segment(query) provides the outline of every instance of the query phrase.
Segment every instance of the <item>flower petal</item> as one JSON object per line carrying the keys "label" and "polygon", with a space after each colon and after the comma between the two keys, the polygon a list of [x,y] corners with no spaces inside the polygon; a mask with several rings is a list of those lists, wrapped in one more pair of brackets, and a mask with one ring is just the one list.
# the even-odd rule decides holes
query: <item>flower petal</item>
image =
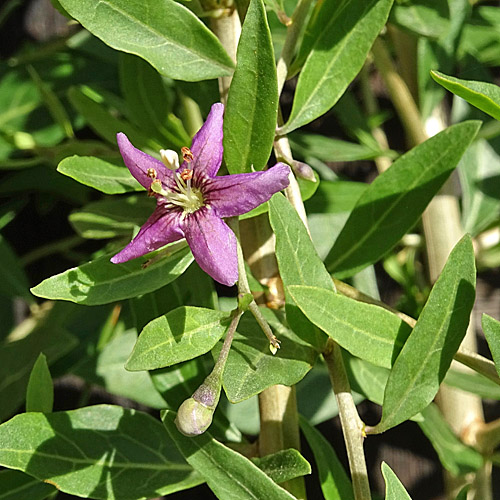
{"label": "flower petal", "polygon": [[238,278],[238,271],[236,237],[229,227],[218,217],[214,215],[213,211],[203,208],[188,216],[185,221],[185,237],[197,262],[203,270],[218,282],[228,286],[234,285]]}
{"label": "flower petal", "polygon": [[134,239],[120,252],[111,258],[111,263],[122,263],[141,256],[153,251],[167,244],[178,240],[185,237],[180,225],[182,212],[169,210],[162,206],[158,206],[142,227]]}
{"label": "flower petal", "polygon": [[141,185],[147,189],[151,186],[152,180],[148,175],[148,169],[154,169],[159,180],[163,182],[166,181],[167,185],[171,187],[173,180],[173,172],[167,169],[162,162],[134,147],[130,142],[124,133],[117,133],[117,142],[125,164],[136,179]]}
{"label": "flower petal", "polygon": [[288,186],[289,182],[290,167],[282,163],[278,163],[273,167],[268,170],[243,174],[239,174],[217,177],[206,182],[205,195],[206,203],[211,206],[219,217],[227,217],[240,215],[249,211],[270,199],[272,195]]}
{"label": "flower petal", "polygon": [[[204,124],[196,134],[193,139],[191,148],[194,158],[190,166],[193,170],[195,175],[202,174],[209,177],[214,177],[217,173],[221,165],[223,153],[223,123],[224,105],[221,103],[216,103],[212,105],[211,110]],[[188,165],[183,164],[180,168],[184,168]]]}

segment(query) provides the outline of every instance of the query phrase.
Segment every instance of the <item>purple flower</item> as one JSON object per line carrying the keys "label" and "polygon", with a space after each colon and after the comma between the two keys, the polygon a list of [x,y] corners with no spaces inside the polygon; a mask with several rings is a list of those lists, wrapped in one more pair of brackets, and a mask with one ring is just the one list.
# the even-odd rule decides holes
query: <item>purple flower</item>
{"label": "purple flower", "polygon": [[196,260],[202,269],[220,283],[230,286],[238,280],[237,251],[235,235],[222,219],[246,213],[269,199],[275,193],[285,188],[289,183],[288,177],[290,170],[287,165],[279,163],[269,170],[235,175],[217,176],[223,156],[223,120],[224,106],[219,102],[212,106],[207,120],[193,139],[191,149],[183,148],[184,163],[179,167],[169,154],[162,154],[165,164],[134,147],[123,132],[117,135],[118,146],[125,163],[131,173],[157,200],[157,207],[134,239],[120,252],[110,259],[114,263],[121,263],[143,255],[182,238],[186,239]]}

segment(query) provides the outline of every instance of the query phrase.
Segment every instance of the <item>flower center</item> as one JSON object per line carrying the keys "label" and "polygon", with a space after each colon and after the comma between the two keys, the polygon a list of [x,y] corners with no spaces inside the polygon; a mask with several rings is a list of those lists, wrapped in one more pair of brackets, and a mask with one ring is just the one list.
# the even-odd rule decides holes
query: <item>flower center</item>
{"label": "flower center", "polygon": [[[168,203],[179,207],[183,209],[183,213],[182,217],[195,212],[205,205],[202,191],[198,188],[192,185],[193,170],[189,168],[185,168],[180,172],[174,172],[174,178],[176,185],[175,189],[169,190],[164,189],[161,182],[157,177],[157,172],[153,169],[148,169],[148,175],[152,180],[150,191],[161,195]],[[192,160],[192,153],[188,150],[190,154]],[[185,154],[183,159],[186,159]]]}

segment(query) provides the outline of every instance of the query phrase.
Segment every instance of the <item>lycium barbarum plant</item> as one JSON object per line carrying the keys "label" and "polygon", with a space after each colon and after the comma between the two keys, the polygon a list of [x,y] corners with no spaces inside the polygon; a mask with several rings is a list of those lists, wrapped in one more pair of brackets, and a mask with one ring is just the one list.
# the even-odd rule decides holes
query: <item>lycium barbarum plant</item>
{"label": "lycium barbarum plant", "polygon": [[[0,9],[0,169],[7,172],[0,194],[13,199],[0,200],[0,313],[4,327],[0,353],[0,498],[20,500],[71,498],[141,500],[181,495],[189,499],[215,497],[225,500],[316,498],[351,500],[429,498],[490,500],[500,458],[498,406],[490,402],[500,399],[500,324],[496,302],[484,304],[498,317],[483,315],[481,327],[473,321],[484,307],[474,297],[494,296],[500,228],[499,147],[500,92],[498,86],[500,8],[492,3],[463,0],[408,1],[374,0],[176,2],[172,0],[53,0],[65,36],[44,43],[32,41],[47,24],[39,10],[33,27],[26,12],[30,36],[18,45],[22,3],[12,0]],[[431,471],[403,484],[392,470]],[[335,446],[319,432],[338,419],[326,435],[341,432],[345,446]],[[490,352],[476,353],[476,333],[485,335]],[[301,433],[312,453],[301,451]],[[404,453],[386,453],[395,442]],[[488,399],[488,422],[483,415],[483,400]],[[375,479],[382,471],[385,492]]]}

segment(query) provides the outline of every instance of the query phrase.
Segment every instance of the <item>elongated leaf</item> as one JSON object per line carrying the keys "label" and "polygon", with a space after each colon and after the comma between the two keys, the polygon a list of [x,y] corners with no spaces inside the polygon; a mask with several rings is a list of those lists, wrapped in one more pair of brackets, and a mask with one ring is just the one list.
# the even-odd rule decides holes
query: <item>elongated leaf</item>
{"label": "elongated leaf", "polygon": [[95,239],[108,238],[118,236],[126,236],[131,237],[135,227],[139,227],[143,225],[154,210],[156,200],[148,196],[140,195],[124,197],[117,197],[101,200],[87,204],[82,209],[72,212],[69,217],[69,221],[74,228],[82,237]]}
{"label": "elongated leaf", "polygon": [[471,104],[496,119],[500,121],[500,87],[491,83],[476,81],[459,79],[451,76],[446,75],[438,71],[431,71],[431,75],[434,80],[448,90],[453,93],[464,99]]}
{"label": "elongated leaf", "polygon": [[462,192],[462,217],[464,230],[473,236],[475,236],[485,229],[498,218],[500,210],[500,157],[493,147],[485,139],[478,139],[471,145],[462,158],[458,167]]}
{"label": "elongated leaf", "polygon": [[439,190],[453,170],[476,134],[480,125],[477,121],[469,121],[452,126],[414,148],[400,158],[386,171],[375,179],[359,199],[353,211],[325,261],[328,268],[341,278],[350,275],[375,262],[394,246],[406,232],[412,228],[432,198]]}
{"label": "elongated leaf", "polygon": [[50,373],[45,355],[42,352],[38,357],[31,372],[28,384],[26,400],[26,412],[45,412],[47,413],[52,411],[54,397],[52,377]]}
{"label": "elongated leaf", "polygon": [[313,452],[320,479],[321,487],[325,500],[354,500],[352,485],[343,467],[329,442],[313,427],[302,416],[300,419],[300,427],[307,441]]}
{"label": "elongated leaf", "polygon": [[423,420],[418,423],[422,430],[425,434],[438,454],[441,462],[445,468],[455,476],[461,476],[475,471],[481,467],[483,463],[483,459],[480,453],[464,444],[455,434],[446,421],[436,405],[431,403],[428,407],[422,410]]}
{"label": "elongated leaf", "polygon": [[461,390],[467,392],[478,395],[482,398],[500,401],[500,382],[497,378],[497,383],[483,375],[475,372],[458,370],[451,368],[447,373],[443,382],[447,385]]}
{"label": "elongated leaf", "polygon": [[[149,260],[144,256],[122,264],[114,264],[109,261],[111,255],[104,256],[95,260],[46,279],[31,290],[33,294],[44,298],[56,300],[66,300],[87,305],[99,305],[125,299],[153,291],[174,280],[187,269],[193,259],[188,248],[183,248],[160,259],[145,268],[141,267]],[[161,250],[148,256],[157,255]]]}
{"label": "elongated leaf", "polygon": [[349,352],[343,351],[343,358],[346,370],[352,390],[362,395],[367,399],[381,406],[383,402],[384,393],[390,371],[386,368],[382,368],[357,357],[352,356]]}
{"label": "elongated leaf", "polygon": [[111,144],[116,147],[116,134],[120,132],[125,133],[135,146],[141,149],[148,148],[148,147],[154,151],[158,151],[162,148],[161,144],[156,142],[136,127],[132,125],[127,121],[121,118],[116,116],[115,110],[109,108],[104,96],[96,91],[96,90],[86,86],[72,87],[68,90],[68,97],[73,107],[81,114],[92,129],[100,136]]}
{"label": "elongated leaf", "polygon": [[43,500],[56,491],[56,489],[51,485],[40,481],[28,475],[18,471],[12,470],[2,470],[0,473],[0,500],[18,500],[22,499],[37,500]]}
{"label": "elongated leaf", "polygon": [[0,407],[0,420],[10,417],[23,402],[31,370],[41,351],[45,352],[49,365],[59,359],[73,349],[77,343],[77,339],[58,327],[39,327],[26,337],[16,341],[4,343],[0,346],[0,399],[2,403]]}
{"label": "elongated leaf", "polygon": [[107,194],[118,194],[133,191],[140,191],[145,189],[130,175],[129,170],[125,167],[121,166],[117,166],[95,157],[87,156],[78,156],[74,155],[63,160],[58,166],[57,170],[81,183],[94,188]]}
{"label": "elongated leaf", "polygon": [[398,1],[391,12],[390,21],[405,30],[426,37],[437,38],[445,32],[449,24],[449,9],[447,0],[414,0],[410,3],[399,4]]}
{"label": "elongated leaf", "polygon": [[197,357],[211,350],[224,333],[229,323],[228,313],[195,307],[179,307],[147,324],[143,330],[126,365],[126,369],[131,371],[150,370],[167,367]]}
{"label": "elongated leaf", "polygon": [[482,326],[484,334],[488,343],[495,365],[496,371],[500,377],[500,322],[490,316],[483,314],[482,319]]}
{"label": "elongated leaf", "polygon": [[[316,351],[296,335],[281,324],[270,310],[263,308],[262,312],[281,342],[281,348],[275,356],[269,351],[269,342],[260,329],[253,317],[249,313],[245,314],[239,323],[223,374],[223,386],[228,399],[233,403],[237,403],[261,392],[268,387],[277,384],[291,386],[300,381],[313,366],[316,356]],[[221,341],[212,352],[216,360],[220,351]]]}
{"label": "elongated leaf", "polygon": [[224,157],[230,173],[251,172],[252,167],[256,170],[262,170],[268,161],[274,139],[277,116],[278,97],[276,69],[271,36],[262,0],[251,0],[243,25],[237,53],[237,65],[229,91],[224,121]]}
{"label": "elongated leaf", "polygon": [[475,296],[475,270],[474,253],[470,237],[466,235],[454,248],[440,276],[436,282],[412,332],[396,360],[388,380],[384,396],[382,419],[373,432],[382,432],[406,420],[425,408],[433,399],[466,332]]}
{"label": "elongated leaf", "polygon": [[138,500],[164,495],[200,484],[202,480],[183,459],[165,432],[162,424],[145,413],[109,405],[98,405],[71,411],[48,414],[32,413],[21,414],[0,426],[0,464],[10,468],[21,470],[41,480],[49,482],[62,491],[86,498],[104,499],[115,498]]}
{"label": "elongated leaf", "polygon": [[298,309],[293,299],[288,292],[288,287],[292,285],[308,285],[320,287],[334,292],[334,286],[331,278],[315,249],[305,227],[294,208],[280,193],[273,196],[269,202],[270,212],[270,222],[276,237],[276,256],[285,289],[287,320],[290,325],[302,338],[321,351],[326,343],[326,336],[314,328]]}
{"label": "elongated leaf", "polygon": [[[298,153],[302,158],[311,155],[323,161],[329,162],[352,161],[376,158],[382,154],[380,149],[374,149],[365,145],[332,138],[316,134],[294,132],[290,136],[290,141],[293,151]],[[388,155],[388,152],[383,153]]]}
{"label": "elongated leaf", "polygon": [[406,490],[395,474],[385,462],[382,462],[381,468],[383,476],[385,481],[386,487],[386,491],[385,500],[411,500],[411,499]]}
{"label": "elongated leaf", "polygon": [[294,449],[287,449],[259,458],[252,458],[252,462],[263,471],[276,483],[281,483],[311,473],[311,467],[305,458],[301,455],[299,451]]}
{"label": "elongated leaf", "polygon": [[145,59],[162,74],[178,80],[197,81],[231,75],[233,63],[213,33],[190,11],[182,5],[170,0],[157,1],[153,0],[146,0],[136,3],[125,0],[103,0],[97,3],[92,0],[59,0],[66,11],[92,33],[113,48],[140,56]]}
{"label": "elongated leaf", "polygon": [[157,138],[158,141],[165,142],[164,148],[180,148],[190,144],[191,139],[184,129],[180,120],[170,113],[170,103],[171,97],[166,90],[163,79],[155,69],[142,58],[126,54],[121,54],[120,61],[120,83],[131,120],[138,125],[151,136]]}
{"label": "elongated leaf", "polygon": [[220,500],[253,500],[263,498],[271,500],[290,500],[294,498],[292,495],[272,481],[269,477],[248,459],[213,439],[208,432],[196,437],[185,437],[177,429],[174,422],[175,414],[170,411],[166,411],[163,416],[163,422],[171,438],[190,465],[205,478],[208,485]]}
{"label": "elongated leaf", "polygon": [[397,356],[410,332],[410,327],[395,315],[384,309],[370,304],[362,303],[331,291],[311,286],[293,286],[288,287],[290,295],[309,320],[326,333],[339,344],[354,355],[381,367],[390,368]]}
{"label": "elongated leaf", "polygon": [[288,121],[282,129],[282,133],[287,133],[300,127],[319,117],[331,108],[341,96],[349,84],[355,77],[364,63],[373,42],[386,22],[393,0],[347,0],[343,4],[330,19],[319,36],[310,53],[300,74],[295,95],[291,114]]}

